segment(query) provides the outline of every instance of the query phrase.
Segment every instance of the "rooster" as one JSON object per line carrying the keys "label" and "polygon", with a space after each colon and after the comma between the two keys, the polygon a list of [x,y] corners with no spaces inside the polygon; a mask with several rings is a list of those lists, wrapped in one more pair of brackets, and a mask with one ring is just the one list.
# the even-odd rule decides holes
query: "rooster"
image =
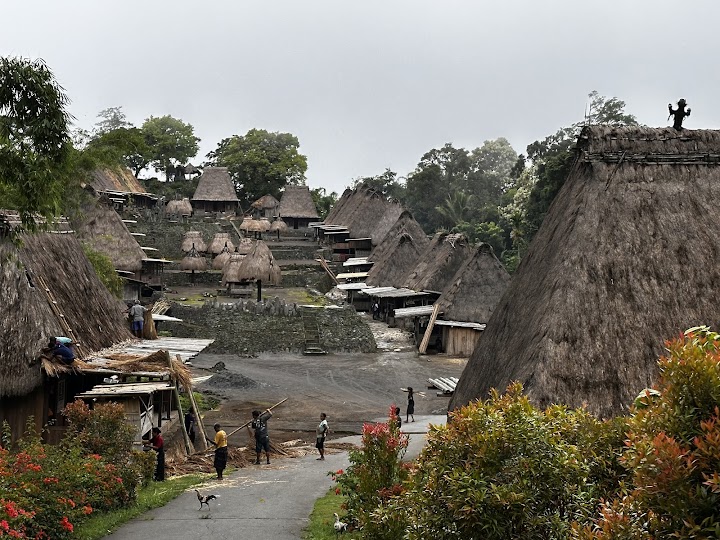
{"label": "rooster", "polygon": [[202,509],[203,505],[207,505],[209,509],[209,501],[213,500],[218,498],[218,496],[212,494],[210,495],[201,495],[201,494],[197,489],[193,490],[196,492],[198,500],[200,503],[200,509]]}
{"label": "rooster", "polygon": [[336,513],[334,513],[335,520],[334,527],[337,536],[342,533],[348,532],[347,531],[348,524],[344,522],[340,521],[339,515]]}

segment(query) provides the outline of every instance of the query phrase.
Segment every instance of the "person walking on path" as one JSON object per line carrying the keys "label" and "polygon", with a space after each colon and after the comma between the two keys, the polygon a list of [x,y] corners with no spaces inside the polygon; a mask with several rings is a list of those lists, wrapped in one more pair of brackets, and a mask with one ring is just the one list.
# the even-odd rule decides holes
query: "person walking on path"
{"label": "person walking on path", "polygon": [[329,430],[329,426],[326,418],[327,418],[325,413],[320,413],[320,423],[317,428],[316,433],[316,448],[318,449],[320,456],[317,460],[325,460],[324,451],[324,442],[327,434]]}
{"label": "person walking on path", "polygon": [[134,304],[129,311],[129,315],[132,320],[132,331],[135,336],[141,339],[143,335],[144,315],[147,310],[144,306],[140,305],[139,300],[135,300]]}
{"label": "person walking on path", "polygon": [[227,440],[227,435],[225,431],[221,429],[221,425],[217,423],[213,426],[216,433],[214,441],[206,437],[207,441],[215,445],[214,466],[217,473],[217,480],[223,480],[223,472],[227,464],[228,453]]}
{"label": "person walking on path", "polygon": [[409,418],[412,417],[412,421],[414,422],[414,408],[415,404],[414,399],[414,392],[412,387],[408,387],[407,391],[408,391],[407,407],[406,412],[406,423],[409,422]]}
{"label": "person walking on path", "polygon": [[155,451],[157,456],[154,478],[157,481],[165,481],[165,458],[164,441],[161,435],[161,430],[157,427],[152,427],[152,438],[144,443],[144,445]]}
{"label": "person walking on path", "polygon": [[252,413],[253,419],[251,426],[254,430],[256,445],[256,459],[255,464],[260,464],[260,456],[262,451],[264,450],[266,458],[266,463],[270,465],[270,459],[269,455],[270,447],[270,442],[267,425],[268,420],[272,417],[272,413],[269,408],[262,413],[256,409]]}

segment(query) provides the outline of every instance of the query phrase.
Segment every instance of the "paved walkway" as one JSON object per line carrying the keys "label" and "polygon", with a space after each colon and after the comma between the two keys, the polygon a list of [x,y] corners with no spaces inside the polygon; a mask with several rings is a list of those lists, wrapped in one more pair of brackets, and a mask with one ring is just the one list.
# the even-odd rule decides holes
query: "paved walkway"
{"label": "paved walkway", "polygon": [[[347,452],[326,455],[326,461],[318,461],[315,454],[300,458],[278,460],[270,465],[251,466],[234,472],[223,483],[214,482],[200,489],[201,493],[219,495],[218,499],[210,502],[210,509],[199,510],[199,504],[194,491],[186,492],[163,507],[150,511],[128,523],[106,538],[114,540],[136,540],[141,537],[156,540],[187,538],[212,538],[216,540],[242,538],[252,538],[258,540],[297,540],[301,538],[316,499],[324,495],[334,485],[327,473],[348,467]],[[429,423],[444,424],[445,416],[416,416],[416,422],[403,425],[403,431],[411,435],[406,458],[413,459],[422,447]],[[339,439],[359,443],[360,436]]]}

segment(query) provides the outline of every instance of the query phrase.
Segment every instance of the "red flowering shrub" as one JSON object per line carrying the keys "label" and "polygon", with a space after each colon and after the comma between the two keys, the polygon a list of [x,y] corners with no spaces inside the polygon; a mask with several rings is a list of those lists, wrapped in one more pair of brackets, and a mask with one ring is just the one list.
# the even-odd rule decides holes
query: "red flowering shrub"
{"label": "red flowering shrub", "polygon": [[338,484],[339,492],[347,497],[346,508],[348,513],[346,519],[364,529],[366,537],[373,537],[373,530],[374,523],[370,516],[372,512],[386,504],[388,500],[402,492],[402,483],[407,477],[407,468],[401,464],[401,459],[407,449],[408,436],[400,432],[398,418],[395,413],[395,405],[391,405],[388,423],[367,424],[363,425],[362,444],[360,449],[350,451],[349,459],[351,464],[346,471],[340,470],[330,474]]}

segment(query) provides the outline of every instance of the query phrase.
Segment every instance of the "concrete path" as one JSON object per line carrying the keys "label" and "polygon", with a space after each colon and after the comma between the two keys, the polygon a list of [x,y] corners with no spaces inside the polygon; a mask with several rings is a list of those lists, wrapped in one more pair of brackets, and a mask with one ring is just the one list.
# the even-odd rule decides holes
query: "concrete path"
{"label": "concrete path", "polygon": [[[199,489],[203,494],[217,494],[220,498],[210,502],[210,509],[200,510],[195,491],[186,492],[163,507],[151,511],[131,521],[106,538],[114,540],[136,540],[141,537],[156,540],[187,538],[212,538],[216,540],[243,538],[252,538],[258,540],[297,540],[301,538],[316,499],[324,495],[334,485],[327,473],[349,466],[347,452],[327,455],[325,461],[316,460],[316,454],[300,458],[278,460],[270,465],[251,466],[228,475],[224,482],[213,482]],[[443,424],[445,416],[416,416],[416,422],[403,425],[403,431],[411,435],[406,459],[413,459],[422,448],[429,423]],[[359,443],[360,436],[333,440]]]}

